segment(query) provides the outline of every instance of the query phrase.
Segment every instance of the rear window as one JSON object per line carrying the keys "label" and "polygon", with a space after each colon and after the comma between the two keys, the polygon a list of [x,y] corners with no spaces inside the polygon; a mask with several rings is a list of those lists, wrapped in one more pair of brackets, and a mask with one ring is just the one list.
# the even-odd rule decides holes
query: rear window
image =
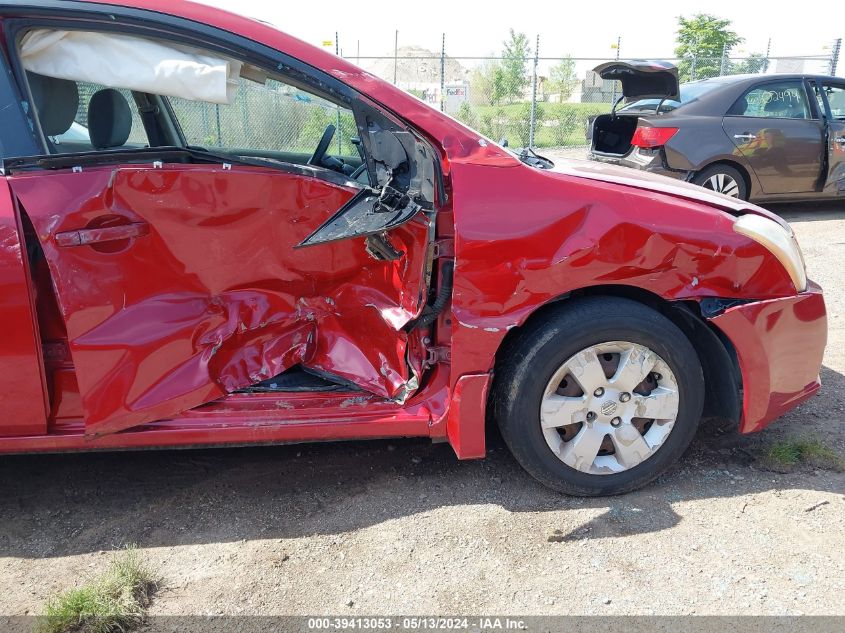
{"label": "rear window", "polygon": [[[719,83],[713,82],[701,81],[681,84],[680,89],[680,101],[672,100],[665,100],[660,107],[661,112],[671,111],[696,100],[717,87]],[[627,104],[618,110],[620,112],[634,112],[649,111],[654,112],[660,103],[661,99],[642,99]]]}

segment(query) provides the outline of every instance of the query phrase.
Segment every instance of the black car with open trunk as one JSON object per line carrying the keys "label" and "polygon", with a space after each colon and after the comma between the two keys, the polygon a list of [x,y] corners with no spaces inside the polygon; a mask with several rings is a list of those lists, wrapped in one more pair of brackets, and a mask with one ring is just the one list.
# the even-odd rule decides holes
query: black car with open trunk
{"label": "black car with open trunk", "polygon": [[829,76],[794,74],[763,74],[717,77],[679,85],[677,69],[669,63],[649,61],[617,61],[603,64],[594,69],[603,79],[620,81],[623,93],[610,114],[601,115],[593,122],[590,158],[686,180],[733,197],[765,201],[845,197],[845,79]]}

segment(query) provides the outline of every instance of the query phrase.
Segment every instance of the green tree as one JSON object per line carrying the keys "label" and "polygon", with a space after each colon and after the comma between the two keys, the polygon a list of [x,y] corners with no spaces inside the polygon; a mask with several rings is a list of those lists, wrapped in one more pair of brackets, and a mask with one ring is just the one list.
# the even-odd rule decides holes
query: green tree
{"label": "green tree", "polygon": [[501,72],[500,79],[503,96],[512,102],[521,98],[525,89],[530,83],[530,79],[526,64],[532,53],[528,38],[524,33],[517,33],[511,27],[509,39],[504,42],[504,48],[502,52],[502,61],[500,67]]}
{"label": "green tree", "polygon": [[460,106],[455,116],[460,121],[472,129],[479,129],[479,119],[477,114],[468,101],[464,101]]}
{"label": "green tree", "polygon": [[575,63],[571,56],[567,56],[550,69],[547,94],[559,94],[559,101],[564,102],[568,100],[579,83],[575,69]]}
{"label": "green tree", "polygon": [[[529,147],[530,143],[530,133],[531,103],[523,103],[518,105],[516,110],[512,114],[508,123],[507,130],[512,141],[516,138],[519,147]],[[537,102],[535,114],[535,133],[539,133],[539,131],[545,118],[545,112],[541,104]]]}
{"label": "green tree", "polygon": [[495,105],[499,104],[505,95],[502,65],[498,62],[493,60],[488,60],[474,70],[470,78],[470,96],[473,102],[478,105]]}
{"label": "green tree", "polygon": [[[571,104],[563,104],[555,110],[552,118],[552,128],[553,139],[556,146],[564,146],[572,144],[571,137],[578,127],[579,119],[578,110]],[[579,139],[575,138],[575,143],[583,143],[583,138]]]}
{"label": "green tree", "polygon": [[739,62],[730,63],[730,70],[731,74],[751,74],[764,73],[768,70],[769,60],[761,53],[752,53],[746,58]]}
{"label": "green tree", "polygon": [[681,81],[686,81],[720,75],[723,52],[728,52],[735,46],[745,40],[730,28],[731,21],[708,14],[700,13],[688,18],[679,16],[675,53],[676,57],[683,58],[678,67]]}
{"label": "green tree", "polygon": [[502,107],[498,107],[495,111],[482,114],[479,123],[479,130],[482,134],[495,141],[498,142],[505,138],[509,121],[508,113]]}

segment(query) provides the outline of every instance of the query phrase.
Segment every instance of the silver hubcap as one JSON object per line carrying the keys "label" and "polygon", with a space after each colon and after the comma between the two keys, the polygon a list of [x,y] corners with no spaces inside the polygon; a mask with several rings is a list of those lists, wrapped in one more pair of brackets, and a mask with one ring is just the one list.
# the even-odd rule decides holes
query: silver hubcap
{"label": "silver hubcap", "polygon": [[679,411],[678,386],[674,375],[665,361],[647,347],[629,342],[614,341],[591,346],[568,359],[554,374],[546,386],[540,409],[540,423],[546,441],[556,456],[569,466],[583,472],[597,475],[618,473],[634,467],[655,453],[671,433]]}
{"label": "silver hubcap", "polygon": [[716,173],[705,181],[704,187],[731,197],[739,197],[740,192],[738,183],[729,175],[721,173]]}

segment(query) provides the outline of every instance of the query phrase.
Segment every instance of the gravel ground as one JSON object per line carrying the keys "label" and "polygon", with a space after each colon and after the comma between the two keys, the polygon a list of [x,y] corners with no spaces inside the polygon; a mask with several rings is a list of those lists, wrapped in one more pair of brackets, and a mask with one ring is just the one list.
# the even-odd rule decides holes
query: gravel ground
{"label": "gravel ground", "polygon": [[791,221],[804,248],[811,276],[827,289],[830,331],[821,394],[755,437],[742,437],[729,430],[705,426],[681,463],[644,490],[616,498],[589,500],[564,497],[546,490],[522,472],[495,437],[487,460],[458,463],[448,445],[414,441],[320,444],[264,448],[0,457],[0,577],[4,578],[0,614],[38,613],[48,595],[71,587],[105,568],[112,550],[133,542],[162,574],[166,586],[153,603],[152,614],[428,614],[511,613],[536,614],[845,614],[845,474],[820,469],[780,474],[763,470],[754,457],[775,439],[798,432],[814,432],[845,455],[845,209],[840,205],[775,208]]}

